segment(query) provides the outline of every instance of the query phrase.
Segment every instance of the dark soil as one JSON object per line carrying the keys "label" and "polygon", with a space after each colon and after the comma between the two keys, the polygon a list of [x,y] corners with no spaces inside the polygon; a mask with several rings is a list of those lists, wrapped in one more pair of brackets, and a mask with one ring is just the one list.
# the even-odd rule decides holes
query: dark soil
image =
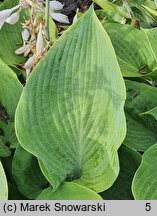
{"label": "dark soil", "polygon": [[[77,8],[78,8],[80,12],[86,12],[92,3],[92,0],[57,0],[64,4],[64,9],[63,7],[62,13],[68,16],[70,21],[71,23],[72,21],[74,16],[75,16]],[[94,6],[96,9],[101,8],[95,4],[94,5]]]}
{"label": "dark soil", "polygon": [[5,108],[1,103],[0,106],[0,119],[7,124],[7,123],[9,119],[9,118],[8,114]]}
{"label": "dark soil", "polygon": [[84,12],[87,10],[88,10],[88,9],[92,2],[92,0],[58,0],[62,3],[64,3],[64,7],[62,11],[62,13],[66,14],[67,15],[68,15],[70,21],[72,22],[74,16],[75,16],[77,8],[79,8],[79,11]]}

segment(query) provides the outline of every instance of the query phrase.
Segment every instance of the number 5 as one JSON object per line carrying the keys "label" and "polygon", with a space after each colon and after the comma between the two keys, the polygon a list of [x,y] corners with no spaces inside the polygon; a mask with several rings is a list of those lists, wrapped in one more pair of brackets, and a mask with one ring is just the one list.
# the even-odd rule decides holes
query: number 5
{"label": "number 5", "polygon": [[151,203],[146,203],[145,208],[146,211],[150,211],[151,209]]}

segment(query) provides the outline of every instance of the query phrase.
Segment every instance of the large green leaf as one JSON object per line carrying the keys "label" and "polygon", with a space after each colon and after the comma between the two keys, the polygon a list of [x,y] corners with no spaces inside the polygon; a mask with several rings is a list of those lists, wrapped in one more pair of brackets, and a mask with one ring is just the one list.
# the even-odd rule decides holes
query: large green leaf
{"label": "large green leaf", "polygon": [[7,181],[3,167],[1,161],[0,162],[0,200],[7,200],[8,196],[8,188]]}
{"label": "large green leaf", "polygon": [[16,149],[13,160],[12,165],[12,172],[18,187],[19,191],[26,197],[30,199],[35,199],[47,185],[47,182],[40,170],[37,159],[31,154],[19,146]]}
{"label": "large green leaf", "polygon": [[126,81],[127,93],[127,99],[125,105],[125,111],[127,122],[127,132],[125,140],[124,139],[124,144],[132,148],[140,151],[144,151],[152,145],[156,143],[157,143],[157,126],[155,118],[150,115],[143,115],[141,114],[157,106],[157,88],[153,87],[149,85],[133,81]]}
{"label": "large green leaf", "polygon": [[119,153],[120,165],[120,172],[118,177],[114,183],[112,187],[105,191],[100,194],[104,199],[113,200],[132,200],[133,198],[132,192],[131,190],[131,186],[134,175],[141,162],[141,155],[134,150],[133,150],[130,148],[123,145],[122,145],[119,150],[118,153]]}
{"label": "large green leaf", "polygon": [[6,144],[9,145],[13,145],[17,143],[17,140],[15,135],[14,126],[14,120],[15,110],[21,94],[22,90],[22,86],[18,80],[15,74],[5,63],[0,60],[0,145]]}
{"label": "large green leaf", "polygon": [[142,158],[142,162],[134,177],[132,185],[132,189],[135,199],[140,200],[156,200],[157,198],[157,169],[156,171],[157,163],[157,144],[156,144],[152,146],[143,154]]}
{"label": "large green leaf", "polygon": [[117,56],[123,76],[128,77],[154,76],[155,73],[156,75],[157,63],[157,52],[156,39],[149,34],[146,33],[146,31],[136,29],[133,27],[129,25],[123,25],[116,23],[105,23],[103,24],[106,30],[110,37],[116,52]]}
{"label": "large green leaf", "polygon": [[72,182],[66,182],[62,184],[61,184],[59,188],[54,192],[52,187],[50,187],[42,191],[40,195],[37,198],[37,200],[102,200],[101,196],[96,193],[93,191],[85,187]]}
{"label": "large green leaf", "polygon": [[[21,23],[23,20],[23,14],[21,11],[21,17],[17,24],[13,25],[12,25],[5,23],[0,31],[0,58],[7,64],[11,66],[13,66],[23,62],[25,58],[17,55],[15,55],[15,50],[22,46],[22,35],[21,37],[22,27]],[[4,3],[0,5],[0,11],[11,8],[17,5],[19,1],[20,0],[5,0],[5,2]]]}
{"label": "large green leaf", "polygon": [[38,158],[43,172],[55,190],[65,179],[68,181],[74,180],[79,184],[83,185],[98,192],[103,191],[111,186],[117,177],[119,171],[119,167],[117,151],[124,138],[126,129],[124,112],[125,88],[116,57],[110,40],[92,8],[73,25],[66,32],[54,45],[45,58],[38,65],[32,73],[24,90],[16,112],[16,130],[18,138],[22,146]]}

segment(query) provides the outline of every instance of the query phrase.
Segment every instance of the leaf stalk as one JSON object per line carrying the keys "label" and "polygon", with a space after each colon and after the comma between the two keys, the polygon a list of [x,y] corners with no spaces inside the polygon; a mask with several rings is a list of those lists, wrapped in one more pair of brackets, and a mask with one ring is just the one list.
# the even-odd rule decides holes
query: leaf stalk
{"label": "leaf stalk", "polygon": [[49,20],[50,10],[50,0],[46,0],[46,6],[45,11],[46,9],[45,18],[46,25],[45,30],[45,34],[48,41],[50,40],[49,24]]}

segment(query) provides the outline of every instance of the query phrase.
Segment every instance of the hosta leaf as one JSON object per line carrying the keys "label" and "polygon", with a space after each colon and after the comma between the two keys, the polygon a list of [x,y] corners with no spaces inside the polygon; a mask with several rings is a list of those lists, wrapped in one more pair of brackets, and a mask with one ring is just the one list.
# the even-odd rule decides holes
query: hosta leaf
{"label": "hosta leaf", "polygon": [[132,6],[133,10],[134,13],[136,17],[140,23],[140,27],[145,29],[146,28],[152,29],[152,27],[156,26],[156,17],[154,16],[146,10],[143,6],[149,7],[150,9],[150,7],[155,9],[156,7],[153,1],[149,0],[144,0],[146,1],[141,1],[139,2],[138,0],[138,5],[136,1],[134,1],[130,2]]}
{"label": "hosta leaf", "polygon": [[0,140],[0,157],[9,157],[11,154],[12,153],[10,148],[8,147]]}
{"label": "hosta leaf", "polygon": [[[7,64],[11,66],[13,66],[23,62],[24,61],[24,57],[20,57],[22,56],[15,55],[15,50],[22,46],[22,35],[21,37],[22,28],[21,21],[22,23],[23,15],[21,11],[21,19],[14,25],[12,25],[5,23],[0,31],[0,58]],[[17,5],[19,1],[20,0],[5,0],[5,2],[4,3],[0,5],[0,11],[7,9],[9,9]]]}
{"label": "hosta leaf", "polygon": [[15,181],[12,174],[12,157],[6,157],[4,158],[5,157],[1,158],[1,161],[6,174],[8,186],[8,199],[11,200],[9,199],[14,200],[23,200],[28,199],[26,198],[20,194],[19,190],[18,189]]}
{"label": "hosta leaf", "polygon": [[0,60],[0,142],[4,144],[11,145],[12,145],[18,142],[17,141],[14,130],[14,120],[15,110],[21,94],[22,90],[22,86],[18,80],[15,74],[5,63]]}
{"label": "hosta leaf", "polygon": [[111,2],[110,2],[107,0],[93,0],[94,2],[102,8],[103,8],[107,15],[113,19],[114,21],[119,22],[123,19],[122,18],[127,16],[127,15],[125,12],[124,14],[123,7],[119,6],[116,5]]}
{"label": "hosta leaf", "polygon": [[149,34],[148,36],[146,32],[146,31],[139,30],[129,25],[123,25],[116,23],[108,24],[104,23],[104,26],[106,30],[110,37],[116,52],[117,56],[123,76],[130,77],[152,76],[154,76],[154,72],[156,75],[157,63],[157,52],[156,39]]}
{"label": "hosta leaf", "polygon": [[130,148],[123,145],[122,145],[119,150],[118,153],[119,153],[120,165],[120,172],[118,177],[114,183],[112,187],[105,191],[100,194],[104,199],[113,200],[132,200],[133,198],[132,192],[131,190],[131,186],[134,175],[141,162],[141,155],[134,150],[133,150]]}
{"label": "hosta leaf", "polygon": [[119,170],[117,151],[123,140],[125,135],[125,119],[123,109],[125,97],[125,89],[124,84],[112,45],[108,37],[92,8],[71,27],[66,32],[55,44],[41,63],[36,67],[28,81],[17,109],[16,116],[16,130],[18,138],[22,146],[38,158],[43,172],[55,190],[65,180],[69,181],[74,180],[79,184],[83,185],[98,192],[102,191],[110,187],[117,177]]}
{"label": "hosta leaf", "polygon": [[157,11],[156,10],[144,5],[142,5],[148,12],[154,16],[157,16]]}
{"label": "hosta leaf", "polygon": [[155,38],[156,40],[157,36],[157,27],[149,29],[144,29],[144,31],[148,34],[146,35],[150,35],[150,36]]}
{"label": "hosta leaf", "polygon": [[30,199],[35,199],[40,193],[47,185],[47,182],[40,170],[37,159],[31,154],[19,146],[16,149],[13,160],[12,165],[12,172],[18,187],[19,191],[26,197]]}
{"label": "hosta leaf", "polygon": [[132,189],[135,199],[140,200],[156,200],[157,198],[157,173],[156,169],[157,165],[157,144],[156,144],[152,146],[143,154],[142,158],[142,162],[140,166],[135,174],[132,185]]}
{"label": "hosta leaf", "polygon": [[0,200],[7,200],[8,198],[8,188],[7,181],[3,167],[1,161],[0,162]]}
{"label": "hosta leaf", "polygon": [[157,121],[157,106],[149,110],[142,114],[146,114],[147,116],[147,114],[150,115],[152,115]]}
{"label": "hosta leaf", "polygon": [[59,188],[54,192],[53,191],[52,187],[50,187],[42,191],[42,192],[37,198],[37,200],[102,200],[101,196],[96,193],[93,191],[85,187],[72,182],[66,182],[62,184],[61,184]]}
{"label": "hosta leaf", "polygon": [[27,198],[22,195],[19,191],[17,187],[17,185],[13,184],[12,184],[8,182],[8,188],[9,192],[8,196],[8,200],[27,200]]}
{"label": "hosta leaf", "polygon": [[150,86],[149,85],[137,82],[128,80],[127,82],[126,80],[127,94],[127,99],[125,105],[125,111],[127,122],[127,132],[126,137],[124,141],[124,144],[131,147],[132,148],[140,151],[144,151],[152,145],[156,143],[157,143],[157,124],[155,118],[150,115],[145,115],[141,114],[157,106],[157,88]]}

